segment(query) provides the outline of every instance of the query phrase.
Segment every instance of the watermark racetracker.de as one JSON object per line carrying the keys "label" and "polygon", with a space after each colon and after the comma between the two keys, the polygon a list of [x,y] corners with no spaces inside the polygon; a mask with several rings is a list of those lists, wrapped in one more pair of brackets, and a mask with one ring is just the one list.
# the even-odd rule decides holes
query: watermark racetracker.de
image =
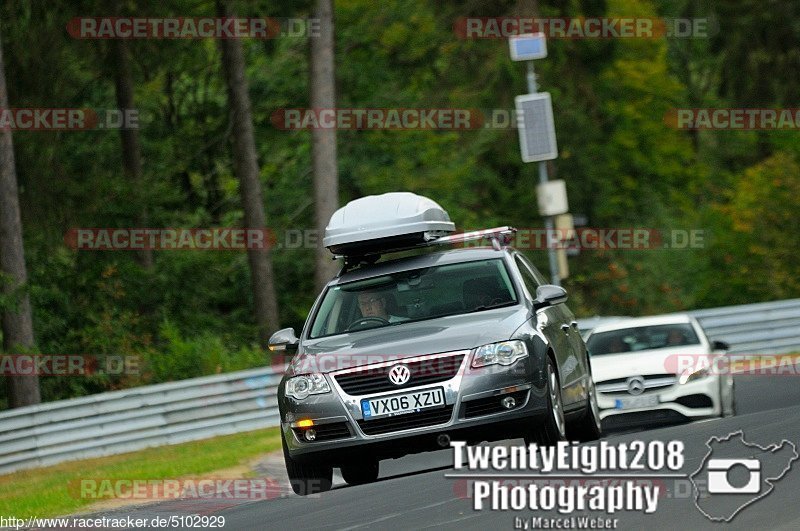
{"label": "watermark racetracker.de", "polygon": [[140,375],[142,359],[137,355],[103,355],[59,354],[1,354],[0,359],[0,376],[26,376],[30,375],[45,376],[80,376],[103,375]]}
{"label": "watermark racetracker.de", "polygon": [[[268,229],[221,227],[205,228],[168,228],[73,228],[67,231],[64,238],[66,245],[75,250],[86,251],[177,250],[229,250],[315,249],[323,244],[318,229],[295,228],[276,231]],[[561,249],[572,250],[626,250],[634,251],[671,249],[675,250],[700,249],[706,247],[706,233],[704,229],[662,229],[638,227],[581,227],[572,229],[516,228],[508,243],[518,249],[529,250]],[[486,238],[455,240],[450,244],[454,247],[473,247],[492,246],[491,239],[488,234]],[[453,235],[463,234],[472,231],[464,231]]]}
{"label": "watermark racetracker.de", "polygon": [[0,108],[0,130],[9,131],[79,131],[109,129],[138,129],[140,121],[139,111],[135,109],[98,109],[76,108]]}
{"label": "watermark racetracker.de", "polygon": [[463,39],[507,39],[517,35],[541,33],[549,40],[560,39],[617,39],[696,38],[706,38],[717,31],[713,21],[707,18],[611,17],[521,17],[502,16],[498,17],[458,17],[453,24],[454,35]]}
{"label": "watermark racetracker.de", "polygon": [[231,17],[76,17],[67,22],[67,31],[72,38],[79,39],[240,39],[246,38],[261,39],[319,37],[321,30],[321,20],[317,18],[232,17]]}
{"label": "watermark racetracker.de", "polygon": [[226,227],[204,228],[74,228],[67,231],[64,238],[67,246],[76,250],[84,251],[189,250],[268,250],[274,247],[276,243],[273,230],[265,229]]}
{"label": "watermark racetracker.de", "polygon": [[800,130],[800,108],[771,109],[767,108],[675,108],[666,112],[664,116],[664,122],[671,127],[682,130]]}

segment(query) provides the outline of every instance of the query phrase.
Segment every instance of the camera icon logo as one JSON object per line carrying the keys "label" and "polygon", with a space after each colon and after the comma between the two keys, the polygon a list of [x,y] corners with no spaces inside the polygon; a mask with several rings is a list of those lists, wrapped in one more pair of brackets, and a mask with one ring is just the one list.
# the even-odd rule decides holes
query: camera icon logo
{"label": "camera icon logo", "polygon": [[[709,494],[755,494],[759,493],[761,486],[761,463],[755,459],[709,459],[707,466],[708,471],[707,482],[707,489]],[[732,484],[728,477],[729,472],[736,466],[744,466],[749,472],[749,478],[746,484],[737,487]]]}

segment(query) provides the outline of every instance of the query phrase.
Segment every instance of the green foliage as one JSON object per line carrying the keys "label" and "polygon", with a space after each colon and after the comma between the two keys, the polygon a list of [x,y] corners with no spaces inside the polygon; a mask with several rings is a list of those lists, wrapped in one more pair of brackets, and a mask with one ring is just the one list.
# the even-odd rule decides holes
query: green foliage
{"label": "green foliage", "polygon": [[147,381],[154,383],[221,373],[261,366],[265,364],[265,354],[257,346],[241,347],[234,351],[227,347],[221,338],[206,332],[190,339],[182,337],[179,329],[172,323],[164,322],[159,329],[159,335],[165,344],[157,351],[147,350],[144,362],[144,375]]}
{"label": "green foliage", "polygon": [[718,276],[728,279],[725,283],[713,282],[709,278],[703,290],[703,304],[710,306],[725,301],[755,302],[796,297],[800,289],[800,280],[797,274],[800,269],[800,259],[796,252],[800,242],[800,221],[796,215],[800,210],[800,162],[795,154],[780,151],[754,166],[749,168],[736,177],[733,189],[726,194],[725,201],[719,201],[713,207],[713,220],[717,225],[718,237],[714,243],[711,266]]}

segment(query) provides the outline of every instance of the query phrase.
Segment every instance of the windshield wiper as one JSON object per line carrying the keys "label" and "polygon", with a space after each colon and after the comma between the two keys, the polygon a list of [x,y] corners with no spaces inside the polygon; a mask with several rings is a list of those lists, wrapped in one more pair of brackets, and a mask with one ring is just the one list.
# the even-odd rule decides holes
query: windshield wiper
{"label": "windshield wiper", "polygon": [[508,306],[515,304],[515,301],[506,301],[504,302],[487,305],[482,305],[475,307],[467,312],[465,313],[472,313],[492,309]]}

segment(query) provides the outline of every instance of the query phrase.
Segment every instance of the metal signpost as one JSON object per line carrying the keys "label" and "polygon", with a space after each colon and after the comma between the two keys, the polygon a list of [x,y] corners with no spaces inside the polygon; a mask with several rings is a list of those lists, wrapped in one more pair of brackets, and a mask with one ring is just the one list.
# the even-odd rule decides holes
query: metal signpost
{"label": "metal signpost", "polygon": [[[549,93],[538,91],[533,60],[547,57],[546,39],[543,33],[512,36],[509,41],[511,59],[517,61],[527,61],[527,81],[529,94],[515,97],[515,101],[522,158],[524,162],[539,162],[539,184],[537,191],[540,213],[544,217],[547,234],[549,266],[553,285],[560,285],[560,278],[565,277],[567,273],[565,256],[559,257],[552,245],[549,235],[553,234],[554,224],[554,216],[564,214],[568,211],[565,185],[560,181],[548,181],[546,161],[557,158],[557,148],[551,98]],[[558,250],[564,254],[563,249]]]}

